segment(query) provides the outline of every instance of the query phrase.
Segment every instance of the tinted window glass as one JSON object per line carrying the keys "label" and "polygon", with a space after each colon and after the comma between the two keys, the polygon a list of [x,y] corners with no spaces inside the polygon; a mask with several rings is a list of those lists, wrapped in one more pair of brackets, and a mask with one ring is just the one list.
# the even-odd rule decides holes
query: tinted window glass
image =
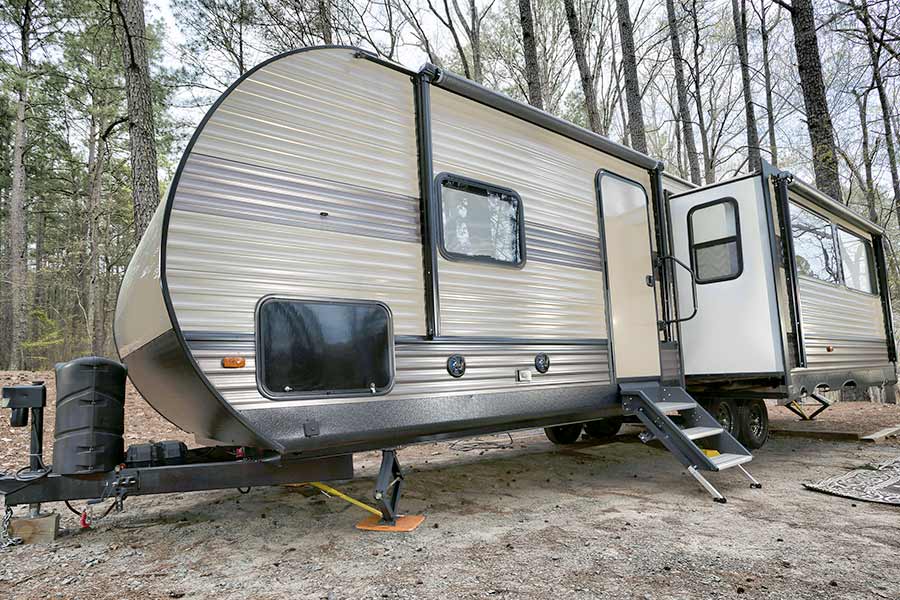
{"label": "tinted window glass", "polygon": [[798,273],[836,284],[840,281],[832,227],[830,222],[792,203],[790,207],[791,221],[791,228]]}
{"label": "tinted window glass", "polygon": [[442,181],[440,193],[444,250],[453,256],[496,261],[516,265],[522,263],[521,214],[521,200],[514,194],[465,180],[451,178]]}
{"label": "tinted window glass", "polygon": [[688,215],[692,265],[698,283],[712,283],[736,279],[742,273],[742,260],[739,230],[739,220],[737,202],[732,198],[725,198],[720,200],[693,208]]}
{"label": "tinted window glass", "polygon": [[841,259],[845,284],[850,288],[869,293],[873,292],[871,273],[871,257],[870,246],[861,238],[842,229],[838,229],[838,238],[840,243]]}
{"label": "tinted window glass", "polygon": [[393,375],[392,342],[390,314],[382,304],[361,302],[325,302],[273,299],[264,302],[259,308],[258,325],[258,345],[260,352],[260,381],[271,395],[323,394],[356,392],[365,393],[382,393],[390,387]]}

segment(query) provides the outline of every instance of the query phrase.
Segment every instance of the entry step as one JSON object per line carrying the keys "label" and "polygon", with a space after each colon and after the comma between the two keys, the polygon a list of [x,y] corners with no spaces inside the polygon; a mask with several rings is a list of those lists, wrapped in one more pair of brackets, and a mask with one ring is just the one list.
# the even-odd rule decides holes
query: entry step
{"label": "entry step", "polygon": [[691,409],[697,407],[696,402],[692,401],[664,401],[660,402],[654,402],[655,406],[659,408],[659,410],[665,413]]}
{"label": "entry step", "polygon": [[722,427],[693,427],[691,428],[687,428],[682,430],[686,437],[691,440],[695,440],[710,437],[721,434],[724,430]]}
{"label": "entry step", "polygon": [[752,459],[752,455],[744,455],[727,453],[729,454],[721,454],[710,458],[711,462],[716,466],[719,471],[725,470],[735,466],[750,462]]}

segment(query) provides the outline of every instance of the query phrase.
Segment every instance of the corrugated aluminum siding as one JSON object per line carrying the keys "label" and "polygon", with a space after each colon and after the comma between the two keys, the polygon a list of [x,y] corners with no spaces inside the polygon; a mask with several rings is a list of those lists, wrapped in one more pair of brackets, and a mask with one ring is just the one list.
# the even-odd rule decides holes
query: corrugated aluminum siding
{"label": "corrugated aluminum siding", "polygon": [[[802,330],[809,369],[848,369],[888,364],[887,345],[881,303],[878,296],[852,291],[846,288],[825,283],[801,275],[798,280]],[[828,345],[833,347],[833,352],[827,352]]]}
{"label": "corrugated aluminum siding", "polygon": [[166,275],[172,301],[181,330],[253,333],[255,304],[266,295],[308,298],[380,299],[392,308],[396,335],[421,335],[425,332],[424,291],[413,88],[409,77],[366,60],[354,58],[352,50],[319,50],[295,54],[275,61],[251,75],[227,96],[200,132],[178,181],[168,232]]}
{"label": "corrugated aluminum siding", "polygon": [[[413,399],[425,396],[460,396],[483,392],[499,392],[550,386],[610,384],[606,343],[590,344],[503,344],[468,342],[447,342],[409,343],[399,341],[395,347],[396,380],[394,387],[388,396],[392,399]],[[202,333],[190,334],[189,345],[202,370],[229,403],[242,410],[262,408],[298,406],[321,402],[338,403],[377,401],[385,396],[365,396],[353,398],[308,398],[298,401],[283,400],[273,401],[262,397],[257,390],[255,375],[255,347],[252,337],[246,336],[228,340],[204,339]],[[455,379],[449,375],[446,368],[447,357],[456,352],[466,357],[467,370],[463,378]],[[246,358],[246,367],[239,369],[223,369],[220,360],[227,355],[239,355]],[[534,370],[534,356],[540,352],[548,353],[551,360],[550,370],[544,375]],[[516,382],[516,369],[530,369],[533,375],[532,383]]]}
{"label": "corrugated aluminum siding", "polygon": [[193,152],[276,169],[412,196],[418,196],[417,163],[412,85],[409,77],[364,59],[354,58],[354,50],[336,49],[299,53],[272,62],[241,83],[221,104],[206,124]]}
{"label": "corrugated aluminum siding", "polygon": [[[521,196],[524,205],[527,250],[536,249],[522,270],[473,263],[438,260],[442,335],[465,336],[607,338],[603,277],[598,266],[584,263],[586,242],[600,244],[595,176],[602,167],[638,180],[649,191],[648,172],[529,123],[447,91],[432,88],[431,99],[434,174],[446,172],[513,189]],[[561,232],[551,256],[545,250],[547,236],[541,232]]]}
{"label": "corrugated aluminum siding", "polygon": [[160,276],[160,249],[164,208],[161,204],[156,211],[130,262],[120,289],[116,306],[114,331],[116,344],[120,357],[124,358],[133,352],[173,328],[163,298]]}

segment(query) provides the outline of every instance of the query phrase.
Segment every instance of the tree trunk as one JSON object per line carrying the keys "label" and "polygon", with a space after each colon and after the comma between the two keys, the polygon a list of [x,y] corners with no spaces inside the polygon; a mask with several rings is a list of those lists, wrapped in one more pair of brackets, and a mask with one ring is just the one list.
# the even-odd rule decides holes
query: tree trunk
{"label": "tree trunk", "polygon": [[691,17],[693,28],[693,46],[692,50],[693,64],[693,75],[694,97],[697,113],[697,122],[700,135],[701,147],[703,156],[704,176],[705,184],[713,183],[716,179],[715,161],[710,148],[710,134],[706,122],[702,99],[702,92],[700,78],[700,55],[703,42],[700,35],[697,0],[693,0],[691,8]]}
{"label": "tree trunk", "polygon": [[565,8],[570,36],[572,40],[576,61],[579,71],[582,90],[584,95],[585,109],[588,119],[588,123],[591,130],[599,133],[602,127],[597,106],[594,77],[587,59],[583,34],[579,23],[574,0],[564,0]]}
{"label": "tree trunk", "polygon": [[864,26],[875,88],[877,90],[882,111],[882,117],[884,129],[884,138],[888,156],[889,168],[891,176],[893,195],[893,207],[896,212],[898,224],[900,224],[900,174],[898,174],[898,166],[892,122],[892,111],[881,69],[881,54],[879,49],[876,45],[870,14],[864,0],[862,7],[853,3],[857,17]]}
{"label": "tree trunk", "polygon": [[798,69],[806,112],[806,120],[812,148],[812,159],[816,185],[819,190],[837,200],[841,201],[841,191],[833,127],[828,106],[816,33],[816,28],[812,0],[793,0],[791,12]]}
{"label": "tree trunk", "polygon": [[159,186],[157,176],[157,160],[153,104],[143,7],[143,0],[115,0],[118,20],[125,73],[130,145],[132,191],[136,242],[142,237],[159,201]]}
{"label": "tree trunk", "polygon": [[519,0],[519,19],[522,25],[522,47],[525,53],[525,78],[528,85],[528,103],[540,109],[544,109],[544,98],[541,88],[541,70],[538,64],[537,49],[537,41],[534,35],[534,18],[531,8],[531,0]]}
{"label": "tree trunk", "polygon": [[866,201],[866,208],[869,214],[869,220],[874,223],[878,223],[878,209],[875,202],[875,178],[872,172],[872,152],[869,147],[869,118],[867,105],[869,98],[869,90],[862,94],[855,94],[856,98],[856,106],[859,111],[859,127],[862,138],[862,151],[863,165],[866,175],[865,185]]}
{"label": "tree trunk", "polygon": [[761,160],[759,144],[759,139],[752,96],[747,43],[746,10],[746,0],[732,0],[732,10],[736,37],[736,41],[740,62],[745,109],[748,162],[749,171],[757,171],[761,165]]}
{"label": "tree trunk", "polygon": [[318,11],[319,23],[324,44],[331,45],[334,43],[333,38],[332,10],[331,5],[331,0],[318,0]]}
{"label": "tree trunk", "polygon": [[88,175],[88,201],[86,213],[86,248],[88,252],[88,273],[85,292],[86,330],[91,342],[92,355],[99,355],[103,352],[98,347],[97,333],[98,321],[102,321],[103,317],[98,311],[98,299],[100,295],[99,266],[99,232],[100,204],[102,189],[102,181],[106,159],[106,150],[100,133],[104,128],[103,119],[99,123],[92,118],[89,146]]}
{"label": "tree trunk", "polygon": [[474,80],[479,83],[483,83],[483,63],[481,43],[480,26],[481,22],[475,0],[470,0],[469,4],[470,22],[470,43],[472,55],[473,69]]}
{"label": "tree trunk", "polygon": [[771,164],[777,167],[778,163],[778,155],[776,139],[773,91],[769,51],[770,32],[766,20],[767,0],[761,0],[761,9],[760,7],[762,57],[765,91],[768,133],[768,138]]}
{"label": "tree trunk", "polygon": [[27,301],[27,249],[25,216],[26,176],[25,154],[27,141],[26,109],[28,102],[28,83],[32,27],[32,5],[30,0],[24,0],[19,25],[21,60],[21,71],[16,87],[13,149],[12,154],[12,175],[9,204],[8,225],[9,234],[8,253],[10,296],[10,352],[8,363],[8,370],[18,370],[24,368],[24,343],[28,334]]}
{"label": "tree trunk", "polygon": [[701,183],[698,157],[691,123],[683,65],[683,61],[674,4],[674,0],[666,0],[668,24],[672,49],[679,109],[679,118],[681,122],[683,143],[685,147],[690,171],[690,177],[692,182],[697,185]]}
{"label": "tree trunk", "polygon": [[619,29],[622,49],[626,99],[628,107],[628,128],[630,135],[631,147],[643,153],[647,152],[646,138],[641,103],[641,91],[638,76],[632,24],[629,9],[628,0],[616,0]]}

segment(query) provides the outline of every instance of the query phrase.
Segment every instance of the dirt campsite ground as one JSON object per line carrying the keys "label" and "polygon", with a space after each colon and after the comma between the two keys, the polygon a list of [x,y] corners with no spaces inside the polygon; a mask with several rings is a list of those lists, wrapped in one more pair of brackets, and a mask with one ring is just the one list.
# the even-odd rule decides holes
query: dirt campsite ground
{"label": "dirt campsite ground", "polygon": [[[900,456],[896,439],[879,445],[775,436],[748,466],[765,488],[753,491],[739,472],[730,471],[710,477],[729,496],[727,505],[714,504],[670,456],[625,434],[612,444],[555,448],[536,430],[451,443],[422,444],[399,450],[407,476],[404,511],[427,516],[418,531],[402,534],[362,532],[353,527],[365,514],[344,502],[302,488],[258,488],[245,495],[233,490],[128,499],[123,513],[115,513],[85,531],[61,503],[44,506],[61,513],[64,532],[53,545],[20,546],[0,552],[0,597],[25,599],[186,598],[244,599],[309,598],[631,598],[642,599],[725,598],[881,598],[900,599],[900,508],[859,502],[807,491],[801,486],[863,464]],[[147,440],[190,439],[171,427],[129,390],[126,415],[128,443]],[[22,465],[26,431],[6,428],[6,414],[0,432],[0,462],[5,470]],[[378,455],[366,454],[357,456],[357,480],[334,484],[352,496],[369,498]],[[50,374],[0,374],[0,385],[41,377],[50,381]],[[877,428],[900,423],[900,407],[887,407]]]}

